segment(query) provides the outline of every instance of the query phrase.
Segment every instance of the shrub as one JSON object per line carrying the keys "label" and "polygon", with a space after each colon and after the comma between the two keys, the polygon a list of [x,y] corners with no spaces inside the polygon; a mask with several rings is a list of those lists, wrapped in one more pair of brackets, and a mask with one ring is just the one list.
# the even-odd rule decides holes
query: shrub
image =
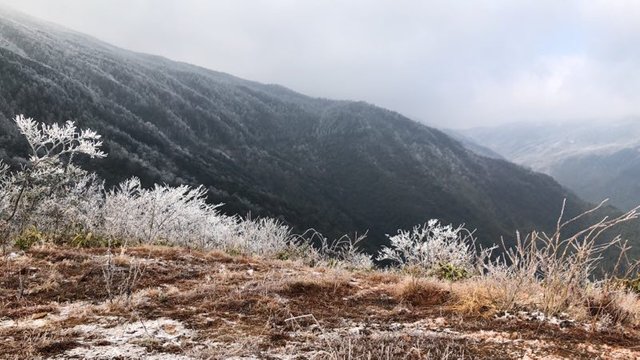
{"label": "shrub", "polygon": [[45,235],[36,228],[32,226],[22,231],[22,233],[16,237],[14,243],[17,248],[24,251],[39,243],[43,243],[45,240]]}
{"label": "shrub", "polygon": [[102,214],[104,223],[101,230],[107,236],[143,243],[150,243],[169,242],[187,246],[208,247],[225,241],[223,237],[228,236],[235,226],[235,221],[217,213],[216,209],[220,206],[206,203],[206,191],[202,186],[194,188],[185,185],[174,187],[156,184],[152,189],[143,189],[138,178],[134,177],[123,182],[111,191],[107,192]]}
{"label": "shrub", "polygon": [[464,279],[470,277],[469,271],[463,268],[453,265],[449,263],[445,263],[439,265],[435,271],[435,274],[439,279],[451,281],[456,281]]}
{"label": "shrub", "polygon": [[291,229],[286,225],[275,219],[267,218],[254,219],[249,218],[238,221],[235,227],[235,235],[226,237],[221,247],[227,249],[232,249],[241,253],[268,256],[275,256],[290,252],[291,242]]}
{"label": "shrub", "polygon": [[451,225],[442,226],[438,220],[432,219],[422,225],[415,226],[411,231],[399,230],[397,235],[389,236],[390,246],[383,246],[377,257],[378,261],[390,260],[402,268],[418,268],[430,273],[436,273],[444,271],[443,266],[455,271],[466,274],[472,271],[475,266],[476,256],[474,241],[472,234],[462,226],[455,228]]}

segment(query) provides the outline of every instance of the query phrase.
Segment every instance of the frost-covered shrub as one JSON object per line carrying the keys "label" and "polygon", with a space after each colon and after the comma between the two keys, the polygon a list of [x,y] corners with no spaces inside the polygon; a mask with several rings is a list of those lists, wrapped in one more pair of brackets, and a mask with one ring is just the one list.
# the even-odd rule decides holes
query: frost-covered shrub
{"label": "frost-covered shrub", "polygon": [[[50,163],[61,164],[65,167],[69,165],[75,155],[82,154],[88,155],[92,158],[99,158],[106,157],[106,153],[102,152],[98,147],[102,146],[101,136],[91,129],[78,130],[73,121],[68,121],[62,126],[55,124],[50,125],[38,123],[31,118],[27,118],[22,115],[18,115],[15,119],[15,123],[28,142],[31,151],[29,160],[32,166],[37,166],[43,163]],[[66,155],[67,159],[63,159]]]}
{"label": "frost-covered shrub", "polygon": [[397,235],[389,236],[390,246],[383,246],[377,257],[378,261],[390,260],[403,268],[410,267],[416,267],[431,272],[436,272],[444,266],[448,266],[457,271],[467,273],[473,270],[476,258],[473,237],[462,225],[455,228],[451,225],[441,225],[438,220],[432,219],[422,225],[415,226],[411,231],[399,230]]}
{"label": "frost-covered shrub", "polygon": [[10,180],[9,171],[9,166],[7,165],[0,159],[0,215],[6,214],[9,208],[10,204],[10,200],[12,189],[12,185]]}
{"label": "frost-covered shrub", "polygon": [[238,253],[261,255],[273,255],[289,247],[290,228],[276,220],[267,218],[255,220],[250,219],[242,220],[237,217],[223,215],[216,210],[220,205],[212,205],[206,202],[206,191],[202,186],[194,188],[184,185],[176,187],[157,185],[150,189],[143,188],[137,178],[130,178],[106,193],[105,203],[102,209],[103,224],[99,232],[112,238],[141,243],[159,243],[206,248],[215,248]]}
{"label": "frost-covered shrub", "polygon": [[229,251],[267,256],[273,256],[288,251],[291,245],[291,229],[286,225],[274,219],[269,218],[249,219],[243,220],[239,220],[236,226],[236,236],[228,237],[226,243],[222,243],[222,247]]}
{"label": "frost-covered shrub", "polygon": [[99,230],[101,209],[104,203],[103,190],[103,182],[94,174],[90,174],[74,167],[75,174],[69,175],[67,179],[58,184],[57,188],[52,190],[45,186],[32,189],[32,193],[44,192],[46,196],[39,200],[38,204],[31,209],[30,218],[30,224],[45,232],[58,238],[82,232],[89,232]]}
{"label": "frost-covered shrub", "polygon": [[225,216],[217,211],[218,205],[212,205],[206,202],[206,190],[202,187],[155,185],[149,189],[143,188],[137,178],[128,179],[109,191],[105,191],[103,181],[73,164],[74,157],[82,154],[96,159],[107,155],[98,149],[102,144],[99,135],[91,130],[78,130],[72,122],[50,125],[40,124],[30,118],[16,116],[15,123],[26,139],[30,150],[28,163],[19,171],[11,172],[4,163],[0,163],[0,227],[6,237],[22,236],[27,230],[43,235],[38,239],[72,237],[107,238],[117,242],[130,241],[141,243],[163,243],[196,247],[233,249],[252,254],[274,254],[287,246],[290,234],[289,228],[272,219],[249,220],[243,221],[236,217]]}
{"label": "frost-covered shrub", "polygon": [[101,231],[111,237],[145,243],[165,243],[189,246],[210,247],[216,244],[225,242],[234,235],[236,224],[235,220],[218,213],[216,209],[219,205],[211,205],[206,202],[206,191],[202,186],[194,188],[185,185],[174,187],[156,184],[151,190],[142,188],[139,179],[134,177],[123,182],[113,190],[107,192],[102,214],[104,221]]}
{"label": "frost-covered shrub", "polygon": [[102,144],[99,135],[91,130],[78,130],[70,120],[64,126],[40,124],[19,114],[15,119],[16,126],[25,137],[29,147],[28,163],[19,171],[9,172],[6,165],[0,165],[0,221],[6,237],[19,233],[28,227],[33,226],[50,234],[59,235],[77,226],[84,227],[91,227],[94,221],[91,216],[99,206],[101,185],[95,176],[73,165],[73,158],[82,154],[96,159],[107,155],[98,149]]}
{"label": "frost-covered shrub", "polygon": [[217,211],[220,204],[212,205],[206,201],[205,187],[155,185],[151,188],[142,188],[139,178],[130,178],[107,192],[101,179],[73,164],[74,157],[81,155],[99,159],[107,155],[98,149],[102,144],[100,135],[89,129],[79,131],[71,120],[63,125],[45,125],[20,115],[15,118],[16,125],[27,141],[30,153],[28,163],[19,171],[12,172],[0,161],[0,236],[4,239],[12,238],[23,247],[50,240],[85,246],[92,244],[160,243],[205,248],[216,248],[238,253],[280,257],[292,256],[314,259],[324,263],[339,262],[354,267],[371,267],[371,258],[360,253],[355,245],[364,237],[357,237],[353,243],[347,236],[330,243],[322,237],[319,248],[312,247],[300,237],[292,237],[290,228],[277,220],[267,218],[243,220],[236,216],[227,216]]}

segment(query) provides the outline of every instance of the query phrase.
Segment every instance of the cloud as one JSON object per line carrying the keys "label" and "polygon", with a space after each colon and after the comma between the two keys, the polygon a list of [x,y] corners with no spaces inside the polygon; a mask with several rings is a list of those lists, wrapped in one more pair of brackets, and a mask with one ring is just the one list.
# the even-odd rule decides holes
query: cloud
{"label": "cloud", "polygon": [[535,0],[518,2],[481,0],[472,2],[400,0],[306,1],[285,0],[223,1],[187,0],[56,0],[0,0],[4,3],[39,17],[59,23],[129,49],[158,54],[258,81],[281,84],[313,96],[362,100],[395,110],[421,121],[444,127],[465,127],[517,121],[574,118],[607,118],[638,114],[640,99],[640,3],[633,1],[575,1]]}

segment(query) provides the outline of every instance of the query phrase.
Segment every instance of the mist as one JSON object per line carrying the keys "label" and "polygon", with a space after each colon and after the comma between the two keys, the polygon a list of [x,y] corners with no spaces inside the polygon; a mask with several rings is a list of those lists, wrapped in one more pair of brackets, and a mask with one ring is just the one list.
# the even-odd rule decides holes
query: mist
{"label": "mist", "polygon": [[608,2],[604,1],[477,1],[472,3],[444,1],[325,1],[319,2],[284,0],[263,1],[135,0],[84,1],[79,0],[0,0],[0,4],[96,37],[112,44],[136,51],[155,54],[266,83],[277,83],[311,96],[368,101],[434,126],[453,128],[484,126],[521,121],[539,121],[565,119],[610,119],[637,115],[640,99],[640,3],[629,1]]}

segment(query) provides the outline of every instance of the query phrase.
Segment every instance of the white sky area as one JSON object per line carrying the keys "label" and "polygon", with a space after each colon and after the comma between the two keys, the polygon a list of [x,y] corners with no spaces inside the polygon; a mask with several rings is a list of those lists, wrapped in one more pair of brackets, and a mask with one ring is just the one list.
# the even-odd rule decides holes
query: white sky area
{"label": "white sky area", "polygon": [[0,0],[0,3],[128,49],[155,54],[266,83],[277,83],[308,95],[340,99],[362,100],[397,111],[415,119],[435,126],[457,128],[493,125],[506,122],[584,119],[612,119],[640,114],[640,1],[582,1],[534,0],[530,1],[320,0],[54,0]]}

